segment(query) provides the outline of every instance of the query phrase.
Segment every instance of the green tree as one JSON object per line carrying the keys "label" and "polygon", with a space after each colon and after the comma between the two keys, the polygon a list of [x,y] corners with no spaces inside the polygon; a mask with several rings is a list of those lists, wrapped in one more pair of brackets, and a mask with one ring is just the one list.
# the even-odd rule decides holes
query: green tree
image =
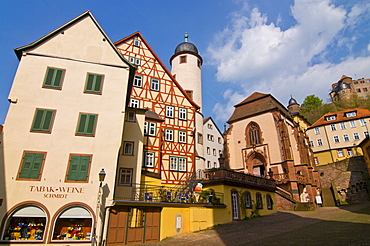
{"label": "green tree", "polygon": [[309,95],[308,97],[307,95],[302,104],[301,107],[303,111],[310,111],[317,108],[322,106],[323,102],[320,98],[314,95]]}

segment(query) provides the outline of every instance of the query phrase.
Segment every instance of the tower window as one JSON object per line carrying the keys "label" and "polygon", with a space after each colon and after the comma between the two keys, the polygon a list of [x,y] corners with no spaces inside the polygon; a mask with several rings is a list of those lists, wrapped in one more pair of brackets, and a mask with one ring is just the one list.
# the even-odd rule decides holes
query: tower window
{"label": "tower window", "polygon": [[187,63],[187,57],[185,54],[184,56],[180,56],[180,64],[183,63]]}

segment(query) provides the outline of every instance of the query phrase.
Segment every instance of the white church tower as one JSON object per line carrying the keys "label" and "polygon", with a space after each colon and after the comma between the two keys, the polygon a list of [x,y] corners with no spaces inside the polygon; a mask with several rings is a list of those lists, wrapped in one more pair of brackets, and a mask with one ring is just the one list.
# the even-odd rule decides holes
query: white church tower
{"label": "white church tower", "polygon": [[203,143],[203,121],[204,117],[202,113],[202,88],[201,67],[203,62],[202,58],[198,53],[196,46],[188,41],[188,35],[189,34],[185,33],[185,41],[181,43],[176,47],[174,55],[170,59],[170,63],[172,67],[171,73],[176,79],[182,87],[186,92],[200,108],[196,114],[196,124],[195,135],[194,135],[196,143],[196,170],[198,178],[201,172],[197,171],[205,169],[205,163]]}

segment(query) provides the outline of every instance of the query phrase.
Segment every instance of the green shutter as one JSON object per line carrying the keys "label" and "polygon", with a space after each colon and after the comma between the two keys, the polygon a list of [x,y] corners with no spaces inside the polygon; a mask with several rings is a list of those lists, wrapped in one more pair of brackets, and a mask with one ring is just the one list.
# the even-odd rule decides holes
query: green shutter
{"label": "green shutter", "polygon": [[94,133],[95,123],[96,115],[90,115],[89,114],[87,127],[86,134],[91,135],[95,134]]}
{"label": "green shutter", "polygon": [[101,89],[102,85],[103,75],[92,74],[88,74],[87,80],[86,83],[85,92],[101,93]]}
{"label": "green shutter", "polygon": [[80,119],[77,130],[77,134],[88,135],[94,135],[95,131],[96,119],[97,116],[93,114],[80,114]]}
{"label": "green shutter", "polygon": [[49,132],[50,130],[53,117],[54,113],[54,110],[38,109],[36,109],[36,111],[34,121],[32,126],[32,130],[35,131],[40,131]]}
{"label": "green shutter", "polygon": [[90,156],[71,156],[70,165],[67,180],[80,181],[86,181],[88,173],[90,160]]}
{"label": "green shutter", "polygon": [[87,114],[81,114],[80,116],[80,120],[77,133],[82,134],[86,133],[85,132],[85,127],[87,119]]}
{"label": "green shutter", "polygon": [[63,77],[64,71],[63,69],[49,68],[48,68],[44,83],[44,86],[47,87],[60,88],[61,82]]}
{"label": "green shutter", "polygon": [[36,153],[26,153],[23,160],[21,171],[19,175],[19,178],[30,179],[38,179],[39,177],[42,164],[44,156],[44,154]]}

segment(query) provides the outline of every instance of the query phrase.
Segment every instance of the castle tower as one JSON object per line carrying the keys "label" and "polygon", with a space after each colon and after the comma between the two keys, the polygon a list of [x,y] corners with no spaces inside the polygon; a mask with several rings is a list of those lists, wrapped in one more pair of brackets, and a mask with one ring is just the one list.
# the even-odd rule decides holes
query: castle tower
{"label": "castle tower", "polygon": [[203,62],[202,57],[198,54],[198,50],[194,44],[188,42],[188,35],[189,34],[185,33],[185,41],[179,44],[176,48],[174,54],[170,59],[170,63],[172,68],[171,71],[172,74],[180,84],[189,96],[200,108],[197,112],[195,118],[196,124],[196,128],[194,132],[194,135],[196,143],[196,171],[205,168],[204,164],[203,135],[203,119],[204,117],[202,113],[202,88],[201,67]]}
{"label": "castle tower", "polygon": [[300,109],[300,106],[295,99],[291,96],[291,97],[288,103],[288,110],[291,115],[299,113]]}

